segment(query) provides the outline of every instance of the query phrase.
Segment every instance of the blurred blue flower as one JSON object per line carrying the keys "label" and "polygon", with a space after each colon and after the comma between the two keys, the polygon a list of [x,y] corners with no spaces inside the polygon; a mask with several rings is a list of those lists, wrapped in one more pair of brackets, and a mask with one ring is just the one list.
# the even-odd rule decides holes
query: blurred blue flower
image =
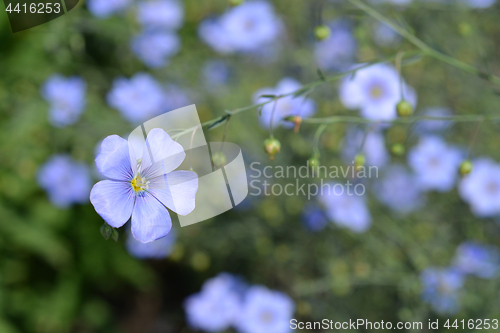
{"label": "blurred blue flower", "polygon": [[181,42],[179,38],[175,33],[169,32],[158,32],[146,31],[131,40],[131,46],[134,53],[148,66],[154,68],[162,67],[168,64],[169,58],[178,53],[181,47]]}
{"label": "blurred blue flower", "polygon": [[324,213],[321,208],[313,205],[309,205],[304,208],[302,215],[302,220],[304,224],[307,229],[314,232],[318,232],[324,229],[328,223],[328,221]]}
{"label": "blurred blue flower", "polygon": [[457,148],[447,145],[445,141],[439,137],[435,136],[426,136],[421,138],[418,144],[409,151],[408,156],[408,163],[412,168],[416,176],[417,184],[423,191],[432,190],[443,192],[451,190],[454,186],[458,175],[457,171],[464,156],[463,152]]}
{"label": "blurred blue flower", "polygon": [[101,18],[105,18],[128,9],[132,2],[132,0],[87,0],[87,6],[88,10],[95,16]]}
{"label": "blurred blue flower", "polygon": [[375,183],[374,188],[375,197],[382,203],[394,211],[398,213],[406,214],[422,206],[424,202],[424,199],[414,176],[406,168],[399,164],[395,164],[387,168],[384,173],[384,176]]}
{"label": "blurred blue flower", "polygon": [[472,211],[476,216],[483,217],[492,217],[500,214],[500,165],[497,164],[492,160],[488,158],[481,158],[473,161],[473,168],[470,174],[469,174],[462,179],[459,185],[459,193],[462,199],[470,205]]}
{"label": "blurred blue flower", "polygon": [[144,243],[151,242],[167,235],[170,231],[172,223],[168,208],[181,215],[188,215],[195,208],[195,197],[198,187],[198,179],[195,172],[187,171],[174,171],[183,161],[186,155],[181,145],[173,140],[163,129],[155,128],[150,131],[144,144],[142,158],[139,163],[132,146],[125,140],[116,135],[109,136],[103,140],[100,152],[96,159],[97,168],[102,174],[110,179],[101,181],[93,186],[90,196],[90,200],[96,211],[111,227],[118,228],[122,226],[131,218],[131,230],[134,237]]}
{"label": "blurred blue flower", "polygon": [[[361,113],[363,117],[375,120],[391,120],[397,118],[396,107],[397,103],[401,100],[401,90],[400,77],[397,71],[393,66],[386,64],[376,64],[365,68],[360,69],[353,74],[345,77],[341,80],[339,91],[339,96],[342,103],[347,109],[360,109]],[[410,102],[415,108],[417,99],[415,91],[403,82],[404,90],[404,98]]]}
{"label": "blurred blue flower", "polygon": [[220,60],[210,60],[205,63],[202,70],[203,80],[205,85],[210,89],[214,87],[219,87],[227,83],[229,79],[230,75],[230,70],[227,64]]}
{"label": "blurred blue flower", "polygon": [[352,33],[350,25],[345,20],[339,20],[329,24],[331,31],[330,36],[326,39],[316,43],[314,51],[316,61],[319,67],[326,70],[344,70],[353,64],[353,60],[357,51],[357,43]]}
{"label": "blurred blue flower", "polygon": [[326,214],[328,218],[338,226],[347,228],[354,232],[359,233],[364,232],[369,229],[371,222],[371,217],[363,196],[357,195],[354,192],[353,186],[350,187],[350,192],[348,193],[349,188],[343,184],[333,183],[329,183],[329,188],[325,185],[321,194],[320,199],[321,203],[326,207]]}
{"label": "blurred blue flower", "polygon": [[500,253],[498,248],[471,242],[462,243],[457,249],[454,261],[454,266],[461,272],[465,274],[473,274],[483,278],[490,279],[497,276],[500,268]]}
{"label": "blurred blue flower", "polygon": [[74,76],[66,79],[62,75],[56,74],[47,79],[41,89],[41,94],[44,99],[50,103],[49,118],[48,116],[49,121],[53,126],[60,127],[64,127],[73,124],[77,122],[85,106],[86,83],[81,78]]}
{"label": "blurred blue flower", "polygon": [[[375,166],[379,168],[384,167],[389,160],[389,155],[386,148],[383,134],[378,131],[370,131],[366,136],[364,145],[362,151],[365,156],[367,166]],[[343,146],[342,157],[345,163],[351,164],[355,157],[359,152],[365,132],[357,128],[352,128],[347,131],[343,141]]]}
{"label": "blurred blue flower", "polygon": [[138,9],[137,14],[137,20],[147,29],[162,29],[173,30],[178,29],[182,26],[184,19],[184,10],[181,2],[176,0],[147,0],[145,1],[140,1],[137,5]]}
{"label": "blurred blue flower", "polygon": [[165,104],[164,102],[164,112],[172,111],[173,110],[193,104],[190,99],[189,92],[173,84],[169,84],[164,87]]}
{"label": "blurred blue flower", "polygon": [[454,269],[450,268],[443,269],[437,268],[428,268],[421,273],[421,281],[423,285],[422,298],[425,302],[430,303],[433,309],[440,314],[454,314],[460,309],[459,296],[459,291],[463,284],[463,275]]}
{"label": "blurred blue flower", "polygon": [[69,156],[63,155],[55,155],[42,165],[38,171],[37,180],[39,185],[48,193],[50,201],[56,206],[60,208],[66,208],[75,203],[84,203],[88,201],[88,197],[91,185],[91,180],[89,171],[86,165],[73,161]]}
{"label": "blurred blue flower", "polygon": [[127,251],[134,257],[140,259],[163,259],[168,257],[173,251],[176,239],[176,233],[173,228],[166,236],[157,240],[147,243],[143,243],[135,239],[130,232],[127,232],[127,236],[126,245]]}
{"label": "blurred blue flower", "polygon": [[241,310],[241,296],[242,282],[238,279],[230,274],[226,273],[220,273],[217,277],[207,280],[204,284],[201,291],[188,297],[184,302],[184,306],[188,323],[192,328],[212,332],[220,332],[225,330],[236,323],[236,319]]}
{"label": "blurred blue flower", "polygon": [[240,333],[282,333],[290,331],[290,320],[292,319],[295,307],[292,299],[282,292],[270,290],[262,286],[252,286],[245,293],[242,309],[237,321],[236,327]]}
{"label": "blurred blue flower", "polygon": [[151,75],[144,73],[139,73],[130,79],[120,77],[114,80],[112,89],[107,96],[107,101],[110,106],[119,110],[123,117],[133,124],[137,124],[150,119],[164,112],[165,101],[165,94],[162,87]]}
{"label": "blurred blue flower", "polygon": [[402,39],[402,37],[394,30],[389,26],[381,22],[376,22],[372,32],[373,34],[373,38],[376,44],[380,46],[387,47],[391,47],[399,45]]}
{"label": "blurred blue flower", "polygon": [[260,51],[263,47],[268,46],[277,41],[283,29],[281,20],[275,15],[273,7],[268,1],[256,0],[254,1],[246,1],[242,4],[232,8],[218,18],[207,19],[200,24],[198,31],[200,38],[217,52],[222,53],[247,52],[253,52]]}
{"label": "blurred blue flower", "polygon": [[463,0],[463,1],[468,7],[473,8],[482,9],[490,7],[497,2],[495,1],[497,0]]}
{"label": "blurred blue flower", "polygon": [[[277,127],[281,125],[290,128],[295,125],[291,122],[283,122],[282,119],[288,116],[299,116],[303,118],[307,118],[313,115],[316,111],[316,103],[312,100],[306,97],[302,96],[295,97],[292,95],[278,99],[276,103],[275,101],[266,104],[262,108],[261,116],[259,118],[261,124],[266,128],[270,128],[271,119],[273,112],[273,108],[275,108],[273,120],[273,126]],[[293,78],[286,77],[279,81],[276,87],[273,88],[269,87],[260,89],[254,93],[253,99],[254,103],[262,103],[271,99],[269,98],[259,97],[262,95],[282,95],[290,93],[301,88],[301,84]]]}
{"label": "blurred blue flower", "polygon": [[[451,122],[446,120],[425,120],[420,122],[415,125],[415,132],[419,134],[427,134],[440,132],[446,130],[450,126]],[[422,115],[430,117],[448,117],[452,116],[452,112],[449,108],[443,107],[431,107],[424,110]]]}

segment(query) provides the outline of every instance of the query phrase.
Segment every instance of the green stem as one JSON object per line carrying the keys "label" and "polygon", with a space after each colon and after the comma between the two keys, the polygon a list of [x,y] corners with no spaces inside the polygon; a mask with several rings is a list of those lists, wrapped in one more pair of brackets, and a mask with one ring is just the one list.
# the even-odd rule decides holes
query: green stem
{"label": "green stem", "polygon": [[430,47],[421,40],[411,33],[403,28],[395,24],[390,20],[371,7],[367,5],[360,0],[349,0],[352,4],[374,18],[390,27],[413,44],[427,55],[469,73],[473,74],[486,80],[496,85],[500,85],[500,78],[492,74],[486,73],[469,64],[461,61],[455,58],[440,52]]}

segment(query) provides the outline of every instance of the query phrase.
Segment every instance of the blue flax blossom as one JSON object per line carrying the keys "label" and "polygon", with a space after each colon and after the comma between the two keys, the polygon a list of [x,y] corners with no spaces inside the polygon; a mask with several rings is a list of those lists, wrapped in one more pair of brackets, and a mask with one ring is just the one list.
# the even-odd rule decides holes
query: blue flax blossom
{"label": "blue flax blossom", "polygon": [[335,183],[328,183],[329,187],[325,185],[320,199],[321,203],[326,207],[326,214],[329,220],[330,220],[338,226],[347,228],[354,232],[359,233],[364,232],[369,229],[371,222],[371,216],[366,204],[363,196],[355,194],[352,183],[350,187],[346,185]]}
{"label": "blue flax blossom", "polygon": [[112,89],[107,96],[107,101],[110,106],[119,110],[123,117],[133,124],[138,124],[150,119],[164,112],[164,107],[166,102],[164,89],[151,75],[144,73],[139,73],[130,79],[120,77],[114,80]]}
{"label": "blue flax blossom", "polygon": [[432,190],[443,192],[451,190],[454,186],[457,179],[457,171],[461,162],[464,158],[462,151],[457,148],[447,145],[445,141],[439,137],[435,136],[426,136],[421,138],[419,142],[408,154],[408,163],[414,171],[419,188],[425,191]]}
{"label": "blue flax blossom", "polygon": [[415,176],[409,172],[406,168],[399,164],[395,164],[387,168],[384,173],[384,176],[375,183],[374,190],[374,194],[379,201],[397,213],[406,214],[422,206],[424,202],[421,190],[419,188]]}
{"label": "blue flax blossom", "polygon": [[463,284],[463,274],[452,268],[440,269],[442,268],[428,268],[421,273],[421,281],[423,285],[422,298],[425,302],[429,303],[436,312],[440,314],[454,314],[460,309],[459,296],[459,292]]}
{"label": "blue flax blossom", "polygon": [[328,221],[325,214],[320,207],[312,206],[314,205],[310,205],[305,207],[302,213],[302,219],[304,224],[307,229],[313,232],[318,232],[324,229],[328,223]]}
{"label": "blue flax blossom", "polygon": [[497,247],[470,242],[463,243],[457,248],[454,260],[454,266],[461,272],[465,274],[472,274],[483,278],[490,279],[497,276],[500,268],[500,253]]}
{"label": "blue flax blossom", "polygon": [[48,116],[49,121],[53,126],[60,127],[64,127],[73,124],[77,122],[85,106],[86,83],[82,79],[75,76],[67,78],[57,74],[50,77],[41,88],[41,94],[44,99],[50,103],[49,118]]}
{"label": "blue flax blossom", "polygon": [[500,165],[488,158],[479,158],[473,162],[473,167],[472,172],[463,178],[459,185],[459,193],[462,199],[468,203],[471,207],[472,212],[479,217],[491,217],[500,215]]}
{"label": "blue flax blossom", "polygon": [[260,52],[262,48],[276,42],[282,31],[282,21],[275,15],[273,7],[268,1],[246,1],[242,4],[232,8],[218,18],[207,19],[200,24],[198,31],[200,38],[217,52],[225,54],[238,52],[249,53]]}
{"label": "blue flax blossom", "polygon": [[88,197],[91,185],[91,180],[89,171],[86,165],[73,161],[69,156],[63,155],[55,155],[48,160],[38,171],[37,179],[40,186],[48,193],[50,201],[56,206],[60,208],[66,208],[75,203],[84,203],[88,201]]}
{"label": "blue flax blossom", "polygon": [[374,26],[372,31],[373,37],[373,41],[380,46],[387,47],[393,47],[398,45],[401,43],[402,37],[394,30],[389,26],[381,22],[377,21]]}
{"label": "blue flax blossom", "polygon": [[242,283],[235,277],[227,273],[220,273],[217,277],[207,280],[204,284],[201,291],[188,297],[185,301],[184,304],[188,324],[193,328],[211,332],[222,332],[235,324],[241,308],[241,293]]}
{"label": "blue flax blossom", "polygon": [[185,153],[181,145],[174,141],[170,137],[164,130],[156,128],[149,132],[143,148],[142,158],[139,162],[131,145],[125,140],[116,135],[109,136],[103,140],[100,152],[96,159],[97,168],[102,174],[110,179],[101,181],[94,185],[90,195],[90,199],[97,213],[111,226],[115,228],[122,227],[131,217],[131,232],[136,239],[144,243],[151,242],[167,235],[172,227],[172,222],[167,208],[181,215],[188,215],[195,208],[195,197],[198,187],[198,179],[195,173],[190,171],[173,171],[185,160]]}
{"label": "blue flax blossom", "polygon": [[138,259],[163,259],[168,257],[173,252],[174,246],[176,239],[176,234],[173,228],[168,235],[164,237],[154,241],[147,243],[143,243],[135,239],[130,232],[127,233],[126,246],[128,252],[134,257]]}
{"label": "blue flax blossom", "polygon": [[353,60],[357,51],[357,43],[355,38],[352,33],[350,25],[345,20],[340,20],[329,24],[331,31],[330,36],[326,39],[316,43],[314,51],[316,61],[319,67],[326,70],[344,70],[353,64]]}
{"label": "blue flax blossom", "polygon": [[290,320],[292,319],[295,307],[292,299],[282,292],[270,290],[262,286],[252,286],[245,293],[240,315],[238,316],[237,327],[239,333],[281,333],[290,332]]}
{"label": "blue flax blossom", "polygon": [[[362,151],[365,156],[367,166],[375,166],[378,168],[384,167],[389,160],[389,155],[386,148],[383,134],[378,131],[370,131],[366,136]],[[356,128],[352,128],[346,132],[343,144],[342,158],[346,164],[351,164],[355,157],[359,153],[359,149],[363,141],[364,131]]]}
{"label": "blue flax blossom", "polygon": [[147,29],[152,29],[156,30],[160,29],[169,30],[174,30],[178,29],[182,26],[184,18],[184,10],[182,4],[176,0],[145,0],[147,1],[142,1],[137,4],[138,9],[137,12],[137,20]]}
{"label": "blue flax blossom", "polygon": [[[289,116],[299,116],[303,118],[307,118],[313,115],[316,111],[316,103],[312,100],[303,96],[294,97],[293,95],[290,95],[271,102],[263,106],[260,118],[259,119],[262,126],[266,128],[270,127],[271,120],[274,108],[273,126],[276,127],[280,125],[287,127],[293,127],[293,122],[281,122],[282,119]],[[275,88],[268,87],[260,89],[254,93],[253,100],[255,104],[269,101],[269,98],[259,97],[263,95],[279,95],[288,94],[301,88],[301,84],[293,78],[286,77],[279,81]]]}
{"label": "blue flax blossom", "polygon": [[171,32],[150,31],[146,31],[132,39],[131,46],[134,53],[148,66],[152,68],[158,68],[167,65],[169,58],[173,56],[179,52],[181,46],[181,42],[179,38],[176,34]]}
{"label": "blue flax blossom", "polygon": [[124,11],[129,8],[133,0],[87,0],[87,6],[88,10],[95,16],[101,18],[106,18],[110,16]]}
{"label": "blue flax blossom", "polygon": [[[401,88],[400,77],[395,67],[387,64],[378,64],[360,69],[353,74],[347,76],[342,79],[339,87],[339,96],[342,103],[347,109],[359,109],[363,117],[375,120],[392,120],[397,117],[396,106],[401,99]],[[403,81],[404,93],[404,98],[408,100],[415,108],[417,99],[415,91]]]}

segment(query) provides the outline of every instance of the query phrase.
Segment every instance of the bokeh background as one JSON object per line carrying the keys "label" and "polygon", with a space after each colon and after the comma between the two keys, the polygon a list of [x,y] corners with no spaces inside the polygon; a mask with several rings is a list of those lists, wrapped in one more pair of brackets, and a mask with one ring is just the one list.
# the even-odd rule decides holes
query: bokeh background
{"label": "bokeh background", "polygon": [[[240,5],[222,0],[204,1],[86,0],[60,19],[13,35],[6,14],[0,15],[0,129],[0,332],[214,332],[287,333],[290,318],[306,321],[363,319],[390,322],[440,320],[440,332],[446,319],[498,319],[500,312],[499,254],[500,172],[500,136],[494,120],[454,122],[456,115],[494,115],[498,112],[499,86],[417,52],[416,47],[348,1],[299,0],[247,1]],[[274,135],[281,143],[281,150],[271,162],[262,145],[269,134],[270,102],[261,112],[256,107],[232,116],[226,126],[203,128],[208,141],[228,140],[241,146],[247,164],[304,166],[313,157],[323,166],[352,166],[354,155],[364,153],[367,165],[379,166],[378,179],[327,179],[339,183],[360,182],[367,187],[364,197],[308,197],[301,195],[251,195],[236,208],[210,220],[182,228],[174,221],[173,233],[153,248],[142,248],[130,239],[128,223],[106,241],[99,231],[104,222],[88,200],[91,186],[102,178],[93,163],[102,140],[113,133],[124,137],[141,122],[179,107],[195,103],[202,123],[254,103],[261,94],[277,95],[292,92],[322,76],[331,77],[351,69],[356,64],[391,59],[372,73],[319,83],[311,92],[277,103]],[[500,73],[498,3],[476,0],[456,1],[371,1],[370,6],[432,47],[491,74]],[[451,116],[449,121],[379,125],[377,111],[394,120],[400,93],[394,59],[403,50],[403,75],[417,115]],[[322,123],[302,123],[298,132],[279,119],[289,115],[307,117],[358,116],[352,122],[331,124],[318,130]],[[471,157],[473,172],[460,177],[459,164]],[[285,184],[296,179],[272,178],[271,183]],[[317,178],[300,179],[301,184],[319,183]],[[328,26],[325,37],[315,27]],[[374,102],[375,115],[365,110]],[[379,97],[388,99],[385,104],[375,104]],[[374,121],[376,125],[366,125],[358,119]],[[359,93],[365,100],[352,102]]]}

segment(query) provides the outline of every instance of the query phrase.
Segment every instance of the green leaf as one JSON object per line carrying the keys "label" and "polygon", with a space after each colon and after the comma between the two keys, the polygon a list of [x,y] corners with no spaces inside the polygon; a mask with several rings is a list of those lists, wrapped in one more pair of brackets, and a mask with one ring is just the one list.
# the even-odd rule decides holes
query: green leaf
{"label": "green leaf", "polygon": [[326,81],[326,78],[323,72],[318,68],[317,71],[318,76],[319,76],[322,81]]}
{"label": "green leaf", "polygon": [[260,95],[259,98],[276,98],[276,95],[268,94],[263,94],[265,95]]}

